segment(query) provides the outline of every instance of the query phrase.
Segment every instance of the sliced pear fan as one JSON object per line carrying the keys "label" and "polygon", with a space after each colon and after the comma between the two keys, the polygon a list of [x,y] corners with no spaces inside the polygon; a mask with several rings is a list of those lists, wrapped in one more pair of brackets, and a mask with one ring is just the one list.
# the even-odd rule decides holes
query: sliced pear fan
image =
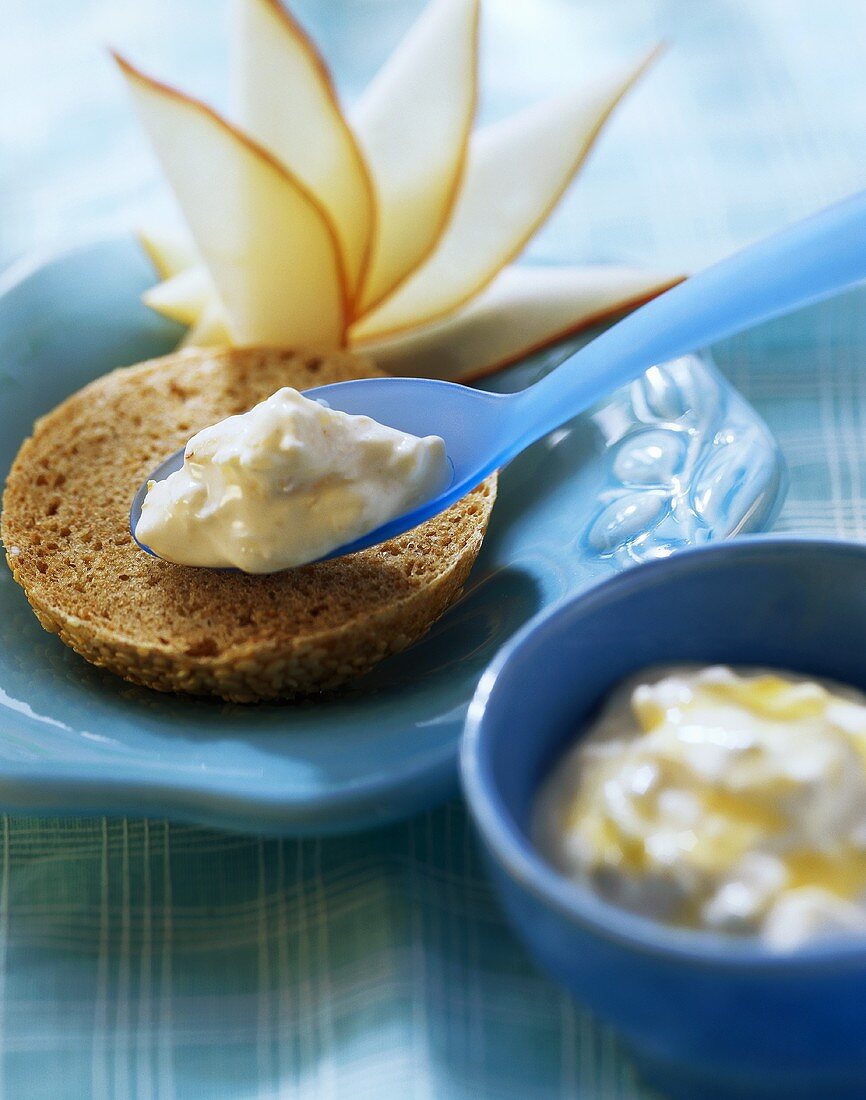
{"label": "sliced pear fan", "polygon": [[347,292],[337,238],[325,212],[299,181],[265,151],[202,104],[148,78],[118,57],[140,116],[176,196],[195,243],[227,311],[232,336],[237,343],[264,342],[334,346],[341,344],[345,332]]}
{"label": "sliced pear fan", "polygon": [[451,212],[462,177],[477,99],[478,0],[432,0],[375,78],[351,114],[351,120],[372,173],[377,196],[378,224],[372,240],[372,253],[356,316],[377,303],[417,266],[433,249]]}
{"label": "sliced pear fan", "polygon": [[442,317],[460,306],[488,285],[500,270],[516,256],[549,215],[582,164],[609,114],[659,53],[657,48],[636,66],[595,85],[593,89],[556,97],[480,130],[472,139],[464,180],[450,222],[429,259],[385,301],[353,326],[352,340],[381,339]]}
{"label": "sliced pear fan", "polygon": [[234,7],[237,26],[232,37],[233,52],[232,65],[234,106],[241,128],[271,152],[316,197],[329,215],[338,236],[350,288],[353,295],[365,268],[375,220],[375,203],[370,172],[341,110],[327,70],[314,45],[278,0],[237,0]]}
{"label": "sliced pear fan", "polygon": [[659,52],[587,90],[555,97],[471,135],[477,98],[478,0],[432,0],[362,97],[347,124],[323,60],[279,0],[235,0],[239,25],[233,39],[234,103],[243,127],[240,131],[202,104],[150,79],[118,58],[193,239],[148,232],[140,238],[163,282],[146,292],[143,300],[156,311],[189,326],[184,345],[264,342],[332,347],[348,342],[394,373],[472,379],[655,295],[678,280],[674,277],[617,266],[541,268],[508,266],[549,215],[584,161],[606,119]]}
{"label": "sliced pear fan", "polygon": [[455,313],[418,330],[380,341],[363,344],[360,348],[383,369],[400,376],[437,377],[465,382],[489,374],[536,350],[644,302],[678,282],[680,277],[623,266],[592,265],[552,267],[510,266],[500,273],[483,293]]}

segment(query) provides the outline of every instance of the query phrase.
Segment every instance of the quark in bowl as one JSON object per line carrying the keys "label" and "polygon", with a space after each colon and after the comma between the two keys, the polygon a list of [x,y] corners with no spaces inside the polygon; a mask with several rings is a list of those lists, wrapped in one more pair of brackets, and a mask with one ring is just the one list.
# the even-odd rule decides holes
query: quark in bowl
{"label": "quark in bowl", "polygon": [[554,768],[536,803],[533,833],[539,848],[562,873],[595,889],[602,897],[651,918],[686,927],[758,937],[772,950],[793,950],[812,940],[837,935],[866,934],[866,696],[859,692],[784,672],[674,666],[638,673],[612,692],[599,715]]}

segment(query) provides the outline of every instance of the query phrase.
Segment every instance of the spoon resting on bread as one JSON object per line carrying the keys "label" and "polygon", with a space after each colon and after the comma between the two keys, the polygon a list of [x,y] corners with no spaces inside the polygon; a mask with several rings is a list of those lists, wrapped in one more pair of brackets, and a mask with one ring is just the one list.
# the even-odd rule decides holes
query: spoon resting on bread
{"label": "spoon resting on bread", "polygon": [[[430,470],[426,494],[411,482],[414,466],[405,464],[406,492],[392,492],[391,507],[378,511],[378,522],[342,525],[352,537],[310,542],[307,556],[295,554],[281,560],[295,564],[352,554],[396,537],[444,511],[531,444],[580,413],[604,395],[656,364],[678,357],[761,322],[836,293],[866,278],[866,192],[862,192],[716,263],[641,307],[586,345],[546,378],[518,394],[495,394],[440,380],[390,377],[345,381],[307,391],[306,397],[332,411],[321,419],[324,427],[311,444],[327,455],[329,443],[327,428],[335,414],[350,414],[343,419],[344,434],[369,432],[371,421],[417,445],[432,438],[444,441],[451,477]],[[161,464],[136,494],[131,511],[131,531],[145,550],[148,527],[143,509],[149,493],[159,492],[162,479],[177,478],[185,460],[183,450]],[[304,505],[291,511],[292,523],[316,526],[326,505],[327,488],[317,493],[308,481],[284,486],[284,496]],[[187,510],[186,542],[211,520],[213,510],[226,504],[223,484],[210,496],[205,493],[196,515]],[[261,537],[277,543],[293,533],[264,526]],[[249,530],[238,522],[237,539],[248,538]],[[192,557],[187,564],[215,564]],[[275,570],[280,568],[280,555],[274,555]]]}
{"label": "spoon resting on bread", "polygon": [[[353,354],[254,347],[187,350],[100,376],[39,419],[14,461],[4,492],[0,531],[9,567],[43,627],[93,664],[140,685],[163,692],[215,696],[238,704],[312,697],[351,683],[387,658],[415,644],[459,597],[479,554],[496,496],[495,475],[445,512],[410,533],[360,553],[304,567],[254,575],[235,569],[186,568],[141,552],[128,533],[129,500],[144,473],[198,430],[248,409],[285,386],[304,391],[321,384],[381,374],[374,365]],[[146,721],[147,703],[137,703],[137,721]]]}

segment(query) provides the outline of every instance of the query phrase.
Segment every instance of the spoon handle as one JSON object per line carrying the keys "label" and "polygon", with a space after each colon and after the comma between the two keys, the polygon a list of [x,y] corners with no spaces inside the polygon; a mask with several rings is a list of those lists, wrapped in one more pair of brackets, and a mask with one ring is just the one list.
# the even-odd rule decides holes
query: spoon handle
{"label": "spoon handle", "polygon": [[619,387],[652,366],[696,350],[763,321],[834,294],[866,278],[866,190],[855,195],[746,248],[696,274],[627,316],[565,361],[554,372],[519,395],[514,407],[519,421],[520,449],[567,421],[610,391]]}

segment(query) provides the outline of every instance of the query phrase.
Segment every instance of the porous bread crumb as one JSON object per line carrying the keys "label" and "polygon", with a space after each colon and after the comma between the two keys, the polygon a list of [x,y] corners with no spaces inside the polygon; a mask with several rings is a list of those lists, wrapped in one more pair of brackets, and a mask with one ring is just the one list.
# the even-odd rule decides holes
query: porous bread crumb
{"label": "porous bread crumb", "polygon": [[320,356],[296,351],[250,348],[183,352],[102,376],[39,420],[17,456],[4,493],[1,532],[10,567],[41,623],[85,658],[130,680],[159,690],[212,695],[239,702],[288,698],[334,688],[416,641],[457,597],[479,551],[495,495],[495,477],[439,516],[393,540],[351,556],[265,576],[178,566],[146,555],[134,544],[129,531],[129,506],[135,490],[157,463],[208,424],[247,410],[282,386],[303,388],[381,373],[364,360],[344,352]]}

